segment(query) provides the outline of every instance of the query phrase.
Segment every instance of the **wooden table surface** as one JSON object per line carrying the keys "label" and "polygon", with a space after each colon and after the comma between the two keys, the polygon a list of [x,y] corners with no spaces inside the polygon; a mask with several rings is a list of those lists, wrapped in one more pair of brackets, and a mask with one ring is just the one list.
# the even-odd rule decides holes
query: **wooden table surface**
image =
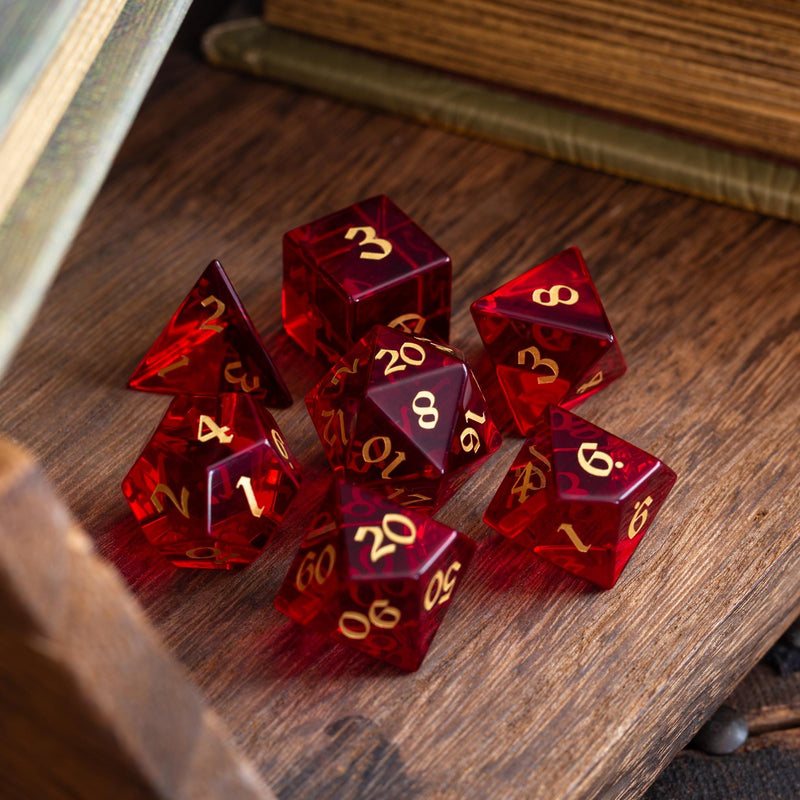
{"label": "wooden table surface", "polygon": [[[212,70],[177,52],[168,60],[30,333],[0,387],[0,431],[29,446],[102,553],[116,564],[160,632],[279,798],[637,797],[800,610],[797,473],[800,376],[800,230],[795,226],[470,140],[290,89]],[[628,361],[629,374],[579,408],[578,413],[660,457],[679,473],[674,492],[614,590],[601,593],[492,535],[480,516],[521,442],[514,435],[438,516],[478,540],[477,555],[422,668],[410,676],[304,631],[273,610],[273,598],[327,476],[326,462],[301,399],[325,368],[311,363],[283,333],[280,324],[281,234],[290,228],[377,192],[387,193],[452,254],[454,265],[452,342],[478,364],[481,347],[467,310],[471,300],[571,244],[581,247]],[[140,535],[118,486],[159,419],[168,399],[124,390],[126,378],[210,259],[221,258],[296,399],[292,407],[274,414],[305,470],[304,494],[273,547],[241,574],[177,571],[161,560]]]}

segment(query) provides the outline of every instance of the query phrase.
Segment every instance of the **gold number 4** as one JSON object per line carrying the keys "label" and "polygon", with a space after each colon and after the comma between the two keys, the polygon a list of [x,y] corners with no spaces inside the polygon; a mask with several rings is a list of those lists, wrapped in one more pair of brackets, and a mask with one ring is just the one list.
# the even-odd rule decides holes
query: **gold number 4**
{"label": "gold number 4", "polygon": [[345,234],[345,238],[349,240],[354,240],[359,233],[363,233],[364,237],[358,244],[360,248],[366,245],[376,245],[381,251],[365,250],[360,253],[360,258],[370,260],[381,260],[388,256],[392,251],[392,244],[388,240],[377,237],[375,229],[369,225],[362,227],[350,227]]}

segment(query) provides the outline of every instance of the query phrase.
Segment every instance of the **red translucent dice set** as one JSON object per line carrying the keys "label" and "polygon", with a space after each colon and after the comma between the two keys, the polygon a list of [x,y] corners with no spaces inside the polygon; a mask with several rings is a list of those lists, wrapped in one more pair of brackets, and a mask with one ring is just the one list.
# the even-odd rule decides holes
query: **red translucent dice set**
{"label": "red translucent dice set", "polygon": [[[275,600],[276,607],[291,619],[404,669],[417,670],[476,549],[470,538],[430,518],[502,443],[481,389],[462,354],[448,345],[451,286],[451,258],[386,196],[377,196],[285,233],[282,314],[285,331],[304,351],[333,365],[306,397],[308,411],[334,476]],[[484,521],[507,538],[603,589],[612,587],[663,504],[676,479],[674,472],[653,456],[568,411],[625,373],[625,362],[583,258],[574,247],[529,270],[472,304],[471,311],[517,429],[527,438],[485,512]],[[211,263],[132,375],[129,387],[177,395],[123,484],[123,491],[149,540],[175,565],[223,569],[246,566],[262,553],[298,491],[300,470],[266,405],[288,406],[292,399],[219,262]]]}
{"label": "red translucent dice set", "polygon": [[419,666],[449,606],[453,594],[473,554],[475,545],[468,537],[410,509],[400,509],[384,497],[365,488],[334,480],[308,531],[275,600],[276,607],[293,620],[403,668],[414,671]]}

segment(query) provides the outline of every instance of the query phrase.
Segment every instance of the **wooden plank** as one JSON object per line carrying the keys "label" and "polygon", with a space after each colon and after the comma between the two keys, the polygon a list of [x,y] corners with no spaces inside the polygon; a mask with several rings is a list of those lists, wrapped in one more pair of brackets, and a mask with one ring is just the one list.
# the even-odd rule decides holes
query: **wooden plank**
{"label": "wooden plank", "polygon": [[678,4],[665,0],[624,0],[612,4],[599,0],[441,0],[433,4],[425,0],[402,0],[388,4],[379,0],[271,0],[264,5],[267,22],[501,85],[545,94],[611,112],[634,117],[691,134],[796,160],[800,154],[798,127],[800,25],[793,2],[751,3],[738,0]]}
{"label": "wooden plank", "polygon": [[[161,633],[278,795],[298,797],[636,797],[800,612],[800,545],[796,483],[800,334],[800,228],[445,133],[333,101],[197,66],[177,55],[142,113],[2,389],[0,411],[5,430],[32,448],[104,554],[118,566]],[[479,517],[520,443],[512,437],[439,517],[478,540],[477,558],[420,672],[408,676],[312,635],[280,616],[270,605],[328,473],[322,452],[300,399],[324,370],[305,359],[280,330],[281,234],[300,223],[379,191],[386,192],[451,253],[454,261],[453,341],[476,362],[481,345],[467,313],[470,300],[570,244],[581,246],[628,360],[629,374],[579,409],[586,417],[662,457],[680,476],[675,491],[615,589],[601,594],[492,536]],[[126,377],[210,258],[222,259],[297,401],[275,415],[307,476],[295,514],[263,558],[240,575],[177,572],[159,560],[136,529],[118,486],[165,407],[165,398],[124,391]]]}
{"label": "wooden plank", "polygon": [[230,747],[218,719],[165,650],[116,572],[95,554],[90,540],[74,525],[30,458],[5,440],[0,440],[0,659],[0,704],[4,710],[0,727],[0,761],[4,776],[3,796],[10,800],[120,797],[140,800],[209,798],[253,800],[273,798],[248,765]]}
{"label": "wooden plank", "polygon": [[[34,166],[26,172],[25,181],[5,214],[0,214],[0,375],[3,371],[36,311],[85,212],[95,195],[139,105],[191,0],[128,0],[79,88]],[[11,174],[13,164],[2,164],[4,174]]]}
{"label": "wooden plank", "polygon": [[749,729],[754,734],[778,729],[800,727],[800,673],[783,676],[777,674],[773,668],[761,662],[754,668],[734,691],[726,703],[737,709],[747,717]]}

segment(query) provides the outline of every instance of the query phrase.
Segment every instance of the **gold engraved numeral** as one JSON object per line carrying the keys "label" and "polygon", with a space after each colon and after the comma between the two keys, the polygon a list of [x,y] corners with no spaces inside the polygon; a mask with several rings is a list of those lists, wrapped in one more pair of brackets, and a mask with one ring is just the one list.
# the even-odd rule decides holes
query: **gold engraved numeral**
{"label": "gold engraved numeral", "polygon": [[388,327],[397,329],[410,334],[417,334],[421,333],[427,321],[425,317],[415,313],[407,313],[397,317],[388,323]]}
{"label": "gold engraved numeral", "polygon": [[[321,413],[322,418],[328,418],[323,429],[323,439],[327,444],[332,445],[336,442],[337,436],[339,436],[343,445],[348,444],[348,439],[346,435],[345,421],[342,409],[324,409]],[[338,422],[339,432],[336,431],[336,423]]]}
{"label": "gold engraved numeral", "polygon": [[418,503],[432,502],[432,498],[426,495],[419,493],[410,494],[405,500],[397,499],[405,495],[405,489],[402,487],[393,487],[391,493],[387,497],[388,499],[396,501],[400,505],[404,507],[408,507]]}
{"label": "gold engraved numeral", "polygon": [[242,475],[236,485],[237,489],[241,488],[244,492],[251,514],[255,517],[260,518],[264,511],[264,507],[259,506],[253,490],[251,477]]}
{"label": "gold engraved numeral", "polygon": [[591,379],[584,384],[579,387],[575,393],[579,395],[600,384],[603,380],[603,375],[602,370],[599,370]]}
{"label": "gold engraved numeral", "polygon": [[[476,453],[480,450],[481,439],[476,429],[471,427],[467,427],[462,432],[460,436],[461,445],[464,452],[472,452]],[[478,415],[471,411],[465,412],[465,421],[468,423],[484,424],[486,420],[485,414]]]}
{"label": "gold engraved numeral", "polygon": [[179,501],[172,489],[163,483],[159,483],[152,492],[151,497],[151,502],[159,514],[164,510],[163,504],[157,495],[163,494],[176,508],[186,519],[190,518],[188,506],[189,498],[189,493],[187,487],[181,487],[181,496]]}
{"label": "gold engraved numeral", "polygon": [[[403,371],[409,366],[419,366],[424,363],[426,356],[424,349],[418,344],[413,342],[405,342],[398,351],[384,348],[380,349],[375,356],[376,360],[383,358],[385,356],[389,356],[389,362],[384,371],[385,376],[395,372]],[[398,364],[398,360],[404,362]]]}
{"label": "gold engraved numeral", "polygon": [[345,238],[349,240],[354,240],[359,233],[363,233],[364,237],[358,244],[360,248],[366,245],[376,245],[381,251],[365,250],[360,253],[360,258],[370,260],[381,260],[389,255],[392,251],[392,244],[388,240],[377,237],[375,229],[370,226],[365,226],[361,227],[350,227],[345,234]]}
{"label": "gold engraved numeral", "polygon": [[355,374],[357,370],[359,359],[355,358],[351,366],[349,367],[345,365],[337,369],[330,381],[331,385],[337,386],[340,380],[340,376],[344,374]]}
{"label": "gold engraved numeral", "polygon": [[283,459],[290,461],[290,456],[284,440],[280,432],[276,429],[272,429],[270,433],[276,449]]}
{"label": "gold engraved numeral", "polygon": [[215,324],[215,320],[218,320],[224,312],[226,307],[224,302],[223,302],[211,294],[201,302],[202,307],[207,307],[213,303],[215,306],[215,310],[210,317],[203,321],[199,327],[200,330],[209,330],[215,332],[222,332],[224,328],[223,325]]}
{"label": "gold engraved numeral", "polygon": [[[228,426],[219,426],[214,419],[206,415],[200,415],[198,422],[197,440],[201,442],[205,442],[215,438],[221,443],[230,443],[234,438]],[[204,427],[208,429],[204,431]]]}
{"label": "gold engraved numeral", "polygon": [[[395,552],[397,543],[405,546],[414,543],[417,533],[417,528],[413,521],[404,515],[392,512],[384,514],[380,526],[360,526],[355,533],[354,540],[362,543],[369,534],[373,537],[373,541],[370,553],[370,560],[374,563],[382,558]],[[390,527],[393,522],[405,527],[405,532],[397,532]],[[390,540],[388,544],[382,545],[384,537]]]}
{"label": "gold engraved numeral", "polygon": [[571,524],[567,523],[564,523],[559,526],[558,530],[564,532],[568,537],[576,549],[581,553],[585,553],[589,551],[591,546],[583,543]]}
{"label": "gold engraved numeral", "polygon": [[236,361],[230,363],[225,367],[224,376],[225,380],[232,384],[241,386],[243,392],[248,393],[257,389],[260,385],[260,380],[258,376],[250,377],[245,371],[239,376],[234,376],[233,371],[242,367],[242,362]]}
{"label": "gold engraved numeral", "polygon": [[[373,436],[365,442],[362,448],[362,457],[366,464],[372,464],[384,461],[389,457],[392,451],[391,440],[386,436]],[[381,475],[384,480],[388,480],[395,468],[405,461],[406,456],[403,451],[396,451],[394,459],[382,470]],[[379,442],[381,446],[381,451],[378,455],[373,455],[372,450],[372,445]]]}
{"label": "gold engraved numeral", "polygon": [[441,570],[437,570],[429,583],[423,600],[425,609],[429,612],[435,605],[445,603],[450,599],[456,582],[456,573],[460,570],[461,566],[460,562],[456,561],[450,565],[445,574]]}
{"label": "gold engraved numeral", "polygon": [[232,553],[226,556],[222,551],[215,547],[206,546],[202,546],[186,551],[185,555],[189,558],[195,560],[214,561],[215,564],[224,564],[241,556],[237,553]]}
{"label": "gold engraved numeral", "polygon": [[336,553],[333,544],[329,544],[318,553],[311,551],[307,552],[300,564],[295,580],[295,586],[300,592],[304,592],[313,581],[322,586],[332,574],[336,559]]}
{"label": "gold engraved numeral", "polygon": [[[546,487],[547,479],[545,472],[530,460],[523,465],[512,468],[512,471],[520,471],[510,491],[510,495],[517,495],[519,504],[524,504],[531,495]],[[550,461],[531,444],[528,449],[531,456],[545,466],[548,470],[551,468]]]}
{"label": "gold engraved numeral", "polygon": [[401,619],[401,610],[389,605],[389,600],[382,599],[373,601],[366,615],[356,611],[346,611],[341,614],[338,624],[339,629],[344,636],[356,640],[365,639],[369,634],[372,626],[384,629],[393,629]]}
{"label": "gold engraved numeral", "polygon": [[552,359],[548,358],[542,358],[540,352],[537,347],[533,346],[518,351],[517,358],[518,364],[524,366],[528,355],[532,358],[531,370],[536,370],[539,366],[544,367],[551,371],[552,375],[537,375],[537,382],[540,384],[548,384],[554,382],[558,376],[559,372],[558,364]]}
{"label": "gold engraved numeral", "polygon": [[[585,442],[580,445],[577,455],[579,465],[586,473],[599,477],[607,477],[611,472],[614,467],[621,468],[624,466],[623,462],[614,460],[608,453],[598,450],[598,443],[594,442]],[[588,457],[586,455],[587,451],[592,454]]]}
{"label": "gold engraved numeral", "polygon": [[635,513],[629,524],[628,531],[629,540],[633,538],[643,529],[648,517],[649,507],[653,501],[652,496],[647,496],[644,501],[637,501],[634,506]]}
{"label": "gold engraved numeral", "polygon": [[163,377],[169,372],[176,369],[189,365],[189,357],[185,355],[176,361],[164,367],[157,373],[159,377]]}
{"label": "gold engraved numeral", "polygon": [[[412,402],[412,409],[418,417],[418,423],[421,428],[426,429],[434,429],[439,419],[439,412],[435,405],[436,400],[435,396],[432,392],[425,390],[421,390],[415,396]],[[426,401],[424,406],[421,402]]]}
{"label": "gold engraved numeral", "polygon": [[[555,306],[560,304],[569,305],[575,304],[579,298],[578,292],[574,288],[561,284],[555,284],[548,289],[542,288],[534,290],[532,294],[532,300],[538,304],[549,307]],[[568,292],[566,298],[561,297],[561,290]]]}

